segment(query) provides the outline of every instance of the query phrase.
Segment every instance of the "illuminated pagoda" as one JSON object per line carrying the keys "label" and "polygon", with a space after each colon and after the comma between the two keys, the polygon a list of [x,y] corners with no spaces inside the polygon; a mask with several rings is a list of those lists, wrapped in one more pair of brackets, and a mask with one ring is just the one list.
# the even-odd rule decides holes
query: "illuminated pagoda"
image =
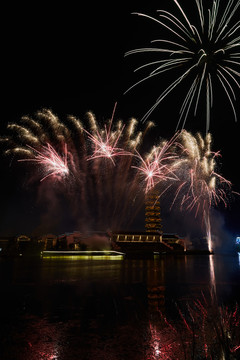
{"label": "illuminated pagoda", "polygon": [[145,228],[146,232],[155,232],[162,233],[162,220],[160,214],[160,208],[159,193],[157,189],[154,188],[146,194],[145,205]]}
{"label": "illuminated pagoda", "polygon": [[122,251],[127,256],[132,257],[130,256],[145,257],[143,256],[151,257],[158,254],[177,253],[183,253],[184,249],[184,239],[182,239],[176,234],[163,234],[162,227],[162,220],[160,214],[160,210],[159,191],[155,188],[148,192],[145,198],[145,232],[141,231],[115,231],[111,233],[111,241],[113,249]]}

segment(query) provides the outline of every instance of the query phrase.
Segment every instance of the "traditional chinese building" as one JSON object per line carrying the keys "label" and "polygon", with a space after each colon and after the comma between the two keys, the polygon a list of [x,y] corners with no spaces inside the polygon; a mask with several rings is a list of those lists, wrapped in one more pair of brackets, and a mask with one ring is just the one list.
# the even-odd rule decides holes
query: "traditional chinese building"
{"label": "traditional chinese building", "polygon": [[162,220],[160,214],[160,210],[159,191],[154,188],[146,194],[145,205],[145,226],[146,232],[154,232],[161,233],[162,231]]}
{"label": "traditional chinese building", "polygon": [[111,235],[111,239],[113,248],[115,247],[125,253],[130,254],[149,255],[170,253],[179,252],[184,252],[184,240],[180,238],[177,234],[163,234],[160,232],[155,231],[151,232],[132,232],[120,231],[118,232],[113,232]]}

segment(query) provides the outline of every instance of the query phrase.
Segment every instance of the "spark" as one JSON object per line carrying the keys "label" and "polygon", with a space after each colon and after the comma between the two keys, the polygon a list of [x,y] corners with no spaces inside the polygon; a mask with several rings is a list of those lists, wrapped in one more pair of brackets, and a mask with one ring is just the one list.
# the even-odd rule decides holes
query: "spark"
{"label": "spark", "polygon": [[176,176],[174,172],[175,165],[174,161],[176,160],[177,156],[174,152],[169,149],[176,144],[177,133],[169,142],[164,141],[157,147],[154,146],[151,151],[146,157],[145,159],[136,151],[136,157],[140,162],[140,166],[131,166],[138,170],[139,174],[143,177],[146,184],[145,189],[146,194],[160,182],[165,182],[171,180],[176,180]]}
{"label": "spark", "polygon": [[189,87],[182,104],[177,125],[177,129],[181,127],[184,128],[191,109],[194,108],[194,116],[200,107],[200,98],[205,97],[206,119],[206,134],[209,130],[210,124],[211,109],[213,105],[213,84],[217,87],[219,83],[231,106],[235,121],[237,121],[237,116],[234,104],[236,97],[233,85],[240,87],[238,79],[240,74],[237,70],[240,64],[240,57],[239,53],[240,41],[239,31],[240,27],[240,21],[234,22],[234,17],[240,5],[240,1],[231,0],[226,7],[222,15],[219,10],[220,0],[214,0],[212,8],[206,9],[203,7],[202,0],[195,0],[196,7],[200,22],[198,27],[192,24],[186,13],[177,0],[173,0],[178,9],[179,14],[179,18],[169,11],[163,10],[158,10],[158,17],[154,17],[141,13],[132,13],[139,16],[144,17],[153,21],[168,31],[175,41],[171,41],[167,39],[159,39],[151,41],[154,45],[160,43],[162,47],[148,47],[135,49],[126,52],[126,56],[133,54],[144,53],[155,53],[160,56],[159,60],[146,63],[134,70],[137,71],[148,68],[153,68],[149,72],[149,74],[133,84],[125,93],[141,83],[158,76],[168,71],[173,72],[176,68],[179,72],[179,76],[166,87],[160,94],[151,108],[147,111],[141,120],[145,121],[149,116],[170,93],[188,78],[189,80]]}
{"label": "spark", "polygon": [[69,174],[69,170],[67,162],[68,162],[67,150],[67,146],[65,143],[63,157],[61,157],[51,145],[47,143],[47,145],[41,147],[41,150],[38,150],[30,146],[28,146],[34,155],[34,157],[29,159],[19,159],[18,161],[22,162],[26,161],[35,163],[40,164],[43,168],[46,175],[40,180],[41,182],[47,178],[50,177],[54,177],[58,176],[63,177]]}
{"label": "spark", "polygon": [[[87,113],[87,123],[82,122],[77,118],[69,115],[63,122],[49,110],[38,111],[35,119],[24,117],[19,124],[10,124],[7,128],[8,134],[0,139],[6,155],[12,155],[12,161],[17,157],[19,161],[38,166],[32,166],[32,173],[39,175],[39,168],[43,174],[40,183],[49,178],[58,180],[58,190],[64,185],[63,195],[67,197],[76,214],[81,214],[82,227],[92,221],[101,229],[114,229],[129,225],[144,204],[146,194],[156,186],[160,197],[171,189],[174,196],[171,207],[180,202],[180,210],[195,211],[195,216],[201,213],[205,225],[209,224],[206,234],[211,234],[210,221],[210,208],[218,205],[221,201],[227,207],[227,196],[226,187],[229,191],[232,184],[215,170],[220,153],[211,151],[211,135],[207,134],[205,138],[198,134],[194,136],[186,131],[177,132],[169,141],[163,139],[157,146],[149,144],[150,149],[142,151],[146,134],[154,126],[152,122],[147,123],[139,130],[137,120],[131,119],[125,124],[121,121],[113,121],[113,116],[102,125],[95,117],[93,113]],[[103,165],[99,159],[106,159]],[[36,178],[31,175],[31,181]],[[92,216],[93,208],[96,213]],[[50,180],[47,185],[52,186]]]}
{"label": "spark", "polygon": [[220,156],[219,151],[214,153],[211,149],[212,138],[209,132],[204,139],[199,133],[195,136],[184,130],[180,134],[179,138],[182,146],[182,159],[176,167],[176,174],[178,178],[177,182],[178,186],[171,207],[172,208],[177,199],[180,199],[180,207],[182,210],[195,211],[195,217],[197,217],[200,213],[205,224],[208,242],[209,251],[212,251],[211,229],[210,214],[210,210],[213,206],[217,206],[221,201],[227,208],[227,193],[225,189],[231,189],[231,182],[218,173],[216,169],[217,163],[216,159]]}
{"label": "spark", "polygon": [[[100,158],[105,158],[110,159],[114,166],[115,164],[114,157],[119,156],[128,156],[133,154],[130,152],[118,147],[118,142],[122,135],[125,126],[119,121],[116,131],[112,131],[112,124],[115,111],[117,103],[115,103],[111,119],[108,127],[105,123],[104,129],[100,131],[97,126],[94,117],[90,115],[90,120],[93,132],[91,133],[84,129],[93,145],[94,149],[92,155],[88,156],[88,160],[92,160]],[[133,119],[132,120],[129,125],[128,130],[129,138],[134,132],[135,127],[138,120]]]}
{"label": "spark", "polygon": [[117,134],[117,135],[111,132],[111,127],[107,128],[106,124],[102,135],[97,129],[94,135],[90,133],[85,129],[85,131],[88,135],[88,137],[91,141],[94,148],[93,152],[89,157],[88,155],[88,160],[93,160],[99,158],[106,158],[111,160],[115,166],[115,162],[113,158],[117,156],[132,155],[131,153],[126,151],[122,148],[119,148],[117,145],[122,133],[124,129],[124,125],[121,129]]}
{"label": "spark", "polygon": [[[31,172],[31,176],[27,178],[30,184],[39,187],[42,200],[50,201],[41,188],[48,186],[48,194],[61,191],[62,195],[72,209],[72,216],[83,231],[87,226],[104,230],[120,228],[124,226],[128,227],[144,204],[144,193],[139,188],[138,175],[131,166],[136,162],[135,151],[140,151],[145,136],[154,124],[150,122],[139,129],[139,122],[134,118],[125,123],[121,120],[107,119],[103,124],[89,111],[81,122],[77,117],[69,115],[62,121],[49,108],[38,111],[33,117],[24,116],[15,124],[10,124],[7,128],[7,133],[4,137],[0,137],[1,145],[6,156],[11,157],[11,164],[16,159],[28,165],[28,173]],[[45,179],[58,180],[57,186],[52,186],[53,181],[44,181]],[[103,164],[99,159],[106,159]],[[39,182],[39,172],[41,176]]]}
{"label": "spark", "polygon": [[212,152],[211,147],[212,138],[208,132],[204,140],[199,133],[194,137],[190,132],[182,131],[181,135],[183,140],[185,158],[184,158],[187,168],[185,174],[187,177],[184,182],[188,185],[188,191],[184,194],[187,194],[184,201],[189,204],[186,206],[191,210],[195,208],[199,209],[200,205],[202,208],[202,212],[208,212],[208,209],[222,201],[227,208],[227,196],[223,186],[226,185],[229,189],[231,186],[231,182],[216,172],[216,158],[220,156],[220,152]]}
{"label": "spark", "polygon": [[12,154],[20,154],[24,156],[31,156],[32,154],[32,152],[28,149],[21,147],[16,147],[12,149],[7,149],[5,152],[6,155],[14,153]]}

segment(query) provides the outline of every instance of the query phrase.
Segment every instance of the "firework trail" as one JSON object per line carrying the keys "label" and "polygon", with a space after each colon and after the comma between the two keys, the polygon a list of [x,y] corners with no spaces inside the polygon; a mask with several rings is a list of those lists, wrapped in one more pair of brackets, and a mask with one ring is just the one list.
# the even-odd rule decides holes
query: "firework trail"
{"label": "firework trail", "polygon": [[[195,211],[195,216],[202,214],[208,238],[209,248],[212,249],[211,242],[210,209],[222,202],[227,206],[227,194],[224,187],[231,188],[231,183],[216,172],[216,159],[221,155],[211,151],[211,137],[209,133],[204,139],[199,133],[195,136],[184,130],[175,134],[169,141],[163,140],[157,146],[153,145],[145,155],[141,155],[142,146],[146,135],[153,125],[151,122],[147,123],[142,131],[137,131],[138,123],[134,118],[124,125],[121,120],[113,123],[113,117],[103,125],[99,124],[92,112],[86,113],[85,125],[74,116],[68,116],[63,123],[48,108],[36,113],[35,118],[23,117],[18,124],[8,124],[8,136],[0,139],[6,146],[5,153],[25,165],[31,174],[30,180],[37,178],[39,186],[47,186],[46,192],[41,190],[41,196],[55,191],[68,199],[72,215],[77,220],[80,228],[89,225],[89,229],[116,230],[122,227],[128,227],[144,204],[146,193],[156,188],[160,197],[170,189],[176,188],[171,208],[177,203],[181,210]],[[39,185],[39,173],[41,176]]]}
{"label": "firework trail", "polygon": [[[132,168],[135,158],[134,153],[140,149],[144,137],[153,125],[151,122],[147,123],[143,131],[137,130],[138,124],[137,120],[132,119],[124,125],[121,121],[113,122],[113,117],[103,125],[98,123],[93,113],[88,112],[83,122],[73,116],[68,116],[63,123],[49,108],[37,112],[34,118],[24,116],[18,124],[12,123],[7,126],[8,135],[0,140],[6,145],[5,154],[17,160],[26,166],[31,175],[28,180],[38,180],[39,190],[43,186],[52,192],[56,191],[68,200],[73,217],[78,220],[78,226],[101,230],[118,229],[124,226],[128,226],[144,203],[144,196],[139,186],[139,173]],[[40,195],[44,197],[44,191],[41,191]]]}
{"label": "firework trail", "polygon": [[104,128],[105,129],[101,129],[101,133],[94,124],[94,134],[89,133],[85,128],[84,130],[87,134],[89,139],[92,143],[94,149],[92,153],[88,158],[88,160],[92,160],[100,158],[110,159],[115,166],[114,157],[125,156],[132,156],[132,152],[125,151],[123,148],[118,148],[118,144],[122,134],[125,126],[120,123],[118,124],[118,128],[116,131],[112,131],[112,125],[113,117],[115,112],[116,104],[115,105],[112,117],[108,127],[105,123]]}
{"label": "firework trail", "polygon": [[64,154],[62,158],[51,145],[47,143],[47,146],[42,146],[42,147],[41,151],[35,149],[29,145],[28,146],[31,151],[35,154],[34,158],[26,159],[21,159],[18,161],[26,161],[34,163],[39,163],[42,167],[43,165],[44,173],[48,173],[40,180],[41,182],[50,176],[56,178],[56,176],[60,176],[61,179],[69,174],[69,169],[67,164],[68,160],[67,155],[67,145],[65,144]]}
{"label": "firework trail", "polygon": [[217,206],[221,201],[227,208],[227,190],[231,190],[231,182],[216,172],[217,163],[216,159],[220,156],[220,152],[213,152],[211,149],[212,138],[209,132],[204,139],[199,133],[195,136],[184,130],[182,130],[179,136],[179,143],[181,143],[182,149],[182,156],[176,167],[176,175],[178,179],[177,183],[178,185],[172,205],[173,206],[177,199],[180,200],[180,209],[183,210],[195,211],[195,218],[199,214],[201,214],[206,229],[206,233],[208,240],[208,246],[210,251],[212,251],[211,231],[210,210],[212,206]]}
{"label": "firework trail", "polygon": [[240,36],[239,32],[240,24],[239,20],[235,21],[236,14],[240,4],[240,1],[230,0],[222,10],[220,0],[213,1],[211,9],[205,9],[202,0],[195,0],[196,8],[199,20],[195,25],[191,24],[190,20],[177,0],[173,0],[177,8],[179,17],[165,10],[158,10],[158,16],[157,18],[141,13],[133,13],[147,18],[155,22],[165,29],[173,38],[173,40],[165,39],[161,39],[153,40],[152,43],[161,45],[136,49],[127,52],[126,55],[142,53],[154,53],[159,56],[159,60],[148,62],[134,70],[137,71],[152,68],[148,75],[130,87],[126,92],[141,83],[149,79],[159,76],[168,71],[173,72],[176,68],[179,72],[179,76],[159,95],[154,104],[144,116],[143,121],[147,118],[164,99],[170,93],[187,78],[189,79],[189,87],[180,110],[180,115],[177,127],[184,127],[191,108],[194,109],[195,116],[199,107],[201,97],[205,98],[206,120],[206,132],[209,132],[210,122],[210,111],[213,104],[214,87],[221,87],[226,95],[232,109],[235,120],[236,122],[237,118],[234,102],[236,98],[234,87],[239,89],[240,85],[238,79],[240,75],[239,70],[240,60]]}
{"label": "firework trail", "polygon": [[141,177],[142,177],[145,184],[145,193],[147,193],[156,186],[160,183],[165,183],[177,179],[175,172],[178,156],[173,150],[178,146],[177,142],[177,138],[179,134],[177,133],[168,141],[163,140],[158,146],[153,146],[150,153],[143,158],[136,150],[136,156],[140,164],[137,166],[131,166],[136,169]]}

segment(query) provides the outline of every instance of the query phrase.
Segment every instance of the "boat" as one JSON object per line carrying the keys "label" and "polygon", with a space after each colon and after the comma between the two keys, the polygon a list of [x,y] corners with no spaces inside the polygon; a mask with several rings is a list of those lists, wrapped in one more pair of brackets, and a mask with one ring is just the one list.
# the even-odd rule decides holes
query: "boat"
{"label": "boat", "polygon": [[77,259],[122,259],[125,255],[125,253],[119,251],[109,250],[101,250],[103,251],[97,250],[43,250],[41,253],[42,258],[52,258],[56,257],[61,258],[71,258],[73,257]]}

